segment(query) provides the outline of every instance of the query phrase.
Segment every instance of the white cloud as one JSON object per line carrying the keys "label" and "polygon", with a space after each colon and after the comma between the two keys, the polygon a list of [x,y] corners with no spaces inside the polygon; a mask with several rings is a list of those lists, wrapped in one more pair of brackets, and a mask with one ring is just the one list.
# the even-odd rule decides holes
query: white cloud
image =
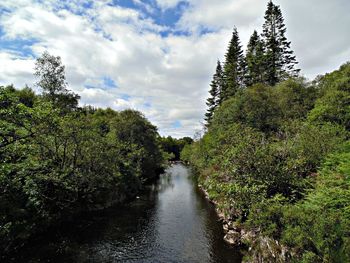
{"label": "white cloud", "polygon": [[0,84],[12,84],[19,88],[23,88],[25,84],[33,83],[34,79],[33,77],[34,61],[33,59],[22,58],[16,53],[13,54],[9,52],[0,52]]}
{"label": "white cloud", "polygon": [[318,74],[322,74],[334,70],[347,61],[350,60],[349,49],[350,36],[348,27],[350,24],[350,16],[348,15],[350,8],[350,1],[346,0],[328,1],[324,0],[292,1],[284,0],[277,0],[276,2],[281,5],[282,10],[284,12],[288,30],[288,37],[292,42],[292,46],[300,63],[300,67],[306,76],[313,77]]}
{"label": "white cloud", "polygon": [[158,6],[164,10],[176,7],[180,2],[185,2],[182,0],[156,0]]}
{"label": "white cloud", "polygon": [[[53,54],[61,56],[63,62],[66,66],[67,79],[71,88],[80,95],[82,104],[90,104],[100,107],[111,107],[118,110],[129,108],[142,110],[149,119],[158,125],[162,134],[185,135],[191,135],[205,109],[204,104],[208,75],[203,73],[203,65],[211,71],[215,58],[208,60],[207,55],[210,50],[210,45],[205,45],[199,37],[190,38],[172,35],[167,38],[163,38],[157,33],[163,28],[155,24],[149,19],[144,19],[142,15],[135,10],[104,5],[100,5],[89,11],[88,15],[80,16],[66,10],[54,12],[39,5],[25,5],[2,18],[1,23],[7,39],[28,38],[34,38],[38,41],[31,47],[35,56],[39,56],[43,51],[47,50]],[[12,82],[20,88],[24,82],[33,85],[34,81],[32,75],[34,64],[34,59],[19,59],[5,52],[0,59],[7,65],[7,69],[0,69],[1,84]],[[104,75],[112,78],[117,84],[118,88],[106,89],[101,88],[101,79]],[[171,126],[177,118],[185,120],[192,119],[193,123],[189,123],[179,131]],[[190,51],[193,46],[201,47],[194,52]],[[205,37],[205,41],[213,42],[213,38]],[[123,99],[124,94],[129,95],[130,99]],[[192,96],[202,99],[195,101]],[[146,107],[147,103],[151,103],[151,107]]]}
{"label": "white cloud", "polygon": [[257,22],[262,20],[263,16],[263,11],[266,5],[265,1],[251,0],[222,0],[218,1],[206,0],[194,0],[190,2],[190,6],[181,18],[178,24],[181,28],[195,32],[204,27],[211,29],[229,28],[232,29],[234,25],[245,30],[253,26],[258,24]]}
{"label": "white cloud", "polygon": [[149,13],[154,14],[156,11],[156,9],[150,4],[143,2],[140,0],[132,0],[135,4],[143,8]]}
{"label": "white cloud", "polygon": [[[210,81],[216,65],[216,60],[223,58],[234,24],[238,29],[243,43],[247,42],[250,35],[255,28],[260,30],[266,6],[265,1],[255,0],[216,1],[206,0],[191,0],[175,27],[170,30],[184,30],[192,33],[184,36],[170,34],[166,37],[161,37],[161,32],[170,29],[166,26],[157,24],[155,20],[137,10],[109,5],[110,1],[93,1],[90,9],[84,9],[82,4],[90,2],[86,0],[63,1],[53,0],[39,2],[34,0],[1,0],[0,7],[11,11],[1,14],[0,26],[4,33],[1,39],[8,41],[22,39],[35,39],[34,44],[30,46],[34,56],[23,57],[20,53],[0,48],[0,85],[12,83],[18,87],[23,87],[25,83],[32,85],[35,81],[32,75],[35,57],[39,56],[45,49],[55,55],[59,55],[66,66],[67,79],[72,89],[81,95],[81,103],[104,107],[111,107],[118,110],[131,107],[143,111],[148,118],[160,128],[160,134],[178,136],[193,135],[194,131],[200,129],[206,106],[205,102]],[[350,38],[346,28],[350,23],[350,18],[346,13],[350,8],[347,0],[330,1],[322,0],[298,1],[276,0],[280,4],[285,15],[289,38],[304,71],[309,77],[335,69],[350,56],[350,49],[348,45]],[[180,1],[174,0],[157,0],[157,5],[164,10],[177,6]],[[119,88],[104,88],[102,81],[104,77],[112,78]],[[138,5],[152,13],[154,7],[142,0],[132,0]],[[210,33],[200,34],[201,29],[212,29]],[[174,128],[175,121],[180,121],[182,128]],[[64,8],[62,3],[69,4],[68,8]]]}
{"label": "white cloud", "polygon": [[[332,70],[349,60],[349,49],[350,35],[348,32],[348,26],[350,23],[350,16],[347,14],[350,9],[350,2],[346,0],[329,1],[323,0],[296,1],[282,0],[274,0],[276,4],[281,5],[287,27],[287,36],[292,42],[292,48],[295,52],[300,63],[300,67],[305,75],[311,78],[318,74],[323,74]],[[233,24],[237,26],[243,43],[246,44],[253,30],[256,29],[261,32],[267,1],[253,0],[237,0],[233,1],[229,0],[214,1],[208,0],[190,0],[190,8],[186,10],[178,23],[178,27],[184,30],[188,30],[196,34],[204,28],[213,29],[223,28],[225,29],[232,28]]]}

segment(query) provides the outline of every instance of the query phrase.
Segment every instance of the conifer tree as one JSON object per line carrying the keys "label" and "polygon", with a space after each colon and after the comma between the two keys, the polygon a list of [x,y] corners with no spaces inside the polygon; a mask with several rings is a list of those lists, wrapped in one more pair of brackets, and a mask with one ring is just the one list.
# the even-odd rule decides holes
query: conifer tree
{"label": "conifer tree", "polygon": [[289,77],[290,76],[294,76],[298,74],[299,70],[294,68],[297,63],[295,56],[293,56],[293,52],[290,48],[291,41],[290,43],[285,36],[286,29],[284,21],[280,7],[275,5],[271,0],[268,4],[267,9],[265,13],[265,21],[263,27],[263,31],[262,35],[266,49],[265,63],[266,79],[268,84],[273,85]]}
{"label": "conifer tree", "polygon": [[225,54],[224,73],[225,85],[224,85],[221,96],[221,102],[229,98],[235,94],[238,90],[244,86],[244,81],[245,71],[246,65],[244,56],[238,33],[236,26],[233,31],[232,38],[229,45],[226,55]]}
{"label": "conifer tree", "polygon": [[207,113],[205,115],[205,120],[207,124],[207,126],[209,125],[214,114],[215,109],[218,107],[221,102],[220,100],[221,96],[220,95],[222,91],[223,85],[223,73],[221,64],[219,60],[218,60],[215,74],[213,75],[213,79],[210,85],[211,88],[209,92],[210,94],[209,98],[207,99],[207,103],[206,103],[208,107]]}
{"label": "conifer tree", "polygon": [[213,79],[215,79],[216,84],[218,87],[217,102],[217,106],[219,106],[222,104],[223,100],[223,93],[226,85],[222,63],[218,60],[217,64],[216,73]]}
{"label": "conifer tree", "polygon": [[265,67],[264,68],[265,58],[264,42],[261,40],[256,30],[255,32],[255,29],[249,41],[246,54],[247,71],[245,81],[246,86],[250,86],[259,83],[264,83],[265,79],[264,77],[264,73]]}

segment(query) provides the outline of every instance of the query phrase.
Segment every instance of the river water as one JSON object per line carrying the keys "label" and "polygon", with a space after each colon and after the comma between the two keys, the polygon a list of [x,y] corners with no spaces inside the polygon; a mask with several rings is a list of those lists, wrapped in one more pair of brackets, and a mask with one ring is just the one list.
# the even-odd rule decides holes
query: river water
{"label": "river water", "polygon": [[180,164],[175,164],[167,169],[158,182],[147,189],[134,201],[122,207],[116,207],[83,219],[74,226],[67,226],[64,231],[59,231],[44,241],[33,244],[32,248],[21,256],[21,262],[147,262],[151,263],[162,262],[168,263],[173,262],[241,262],[241,257],[238,250],[230,247],[223,240],[223,231],[213,206],[204,197],[193,180],[190,169]]}

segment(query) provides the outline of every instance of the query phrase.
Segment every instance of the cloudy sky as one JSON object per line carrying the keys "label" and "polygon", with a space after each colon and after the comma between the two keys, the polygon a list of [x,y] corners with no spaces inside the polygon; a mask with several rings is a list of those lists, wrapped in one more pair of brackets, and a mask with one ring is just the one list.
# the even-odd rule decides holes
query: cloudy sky
{"label": "cloudy sky", "polygon": [[[35,59],[45,51],[62,58],[70,88],[81,96],[81,105],[89,104],[100,107],[110,107],[117,110],[131,108],[140,110],[158,127],[161,134],[179,137],[193,135],[196,130],[201,129],[201,123],[205,110],[205,101],[217,59],[223,59],[233,26],[237,26],[244,45],[255,28],[261,31],[267,0],[94,0],[0,0],[0,85],[13,84],[20,89],[26,84],[33,87],[35,80],[32,75]],[[350,0],[274,0],[281,6],[287,25],[287,34],[305,77],[312,78],[338,68],[343,63],[350,60]]]}

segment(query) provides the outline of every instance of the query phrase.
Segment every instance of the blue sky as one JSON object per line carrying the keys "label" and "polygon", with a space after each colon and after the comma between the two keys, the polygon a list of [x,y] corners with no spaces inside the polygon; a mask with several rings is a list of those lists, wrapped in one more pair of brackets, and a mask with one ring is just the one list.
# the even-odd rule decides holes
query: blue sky
{"label": "blue sky", "polygon": [[[35,79],[33,73],[35,59],[45,51],[62,58],[70,88],[81,96],[81,105],[89,104],[99,107],[110,107],[117,110],[129,108],[140,110],[157,126],[162,135],[171,135],[177,137],[190,136],[203,129],[202,122],[206,107],[205,102],[217,59],[223,59],[233,26],[237,26],[244,46],[255,28],[260,32],[267,1],[257,0],[126,0],[101,0],[97,1],[85,0],[0,0],[0,85],[13,84],[20,89],[26,84],[34,88]],[[287,26],[287,34],[304,75],[309,79],[335,69],[350,58],[350,34],[348,33],[350,2],[346,0],[312,0],[306,1],[274,0],[281,6]]]}
{"label": "blue sky", "polygon": [[155,0],[139,1],[140,2],[135,1],[125,0],[114,0],[113,5],[129,8],[135,9],[141,11],[144,15],[153,19],[157,24],[169,27],[169,32],[174,27],[181,17],[184,10],[188,7],[189,3],[186,1],[181,1],[177,3],[172,7],[166,9],[162,9]]}

